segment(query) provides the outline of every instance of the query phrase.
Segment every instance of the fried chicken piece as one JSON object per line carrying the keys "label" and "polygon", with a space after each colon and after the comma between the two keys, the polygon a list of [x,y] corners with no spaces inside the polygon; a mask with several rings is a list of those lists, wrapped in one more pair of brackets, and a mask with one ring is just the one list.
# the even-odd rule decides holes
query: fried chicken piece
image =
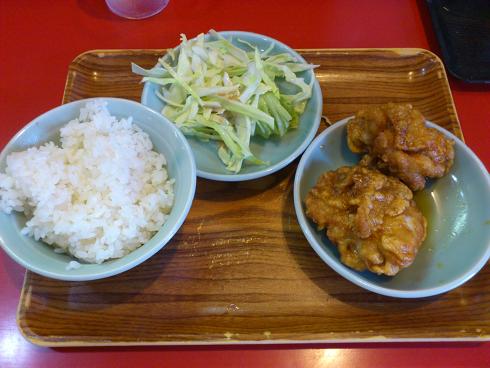
{"label": "fried chicken piece", "polygon": [[426,178],[436,178],[444,176],[452,166],[454,158],[454,142],[435,129],[427,127],[423,115],[409,104],[395,104],[392,103],[378,107],[374,107],[359,111],[354,118],[347,123],[348,144],[350,149],[356,153],[367,153],[368,156],[362,159],[361,164],[375,167],[386,173],[396,176],[415,191],[423,189],[426,183]]}
{"label": "fried chicken piece", "polygon": [[367,269],[378,274],[394,275],[412,263],[426,235],[426,220],[413,201],[413,195],[409,188],[397,179],[383,174],[376,170],[359,166],[340,168],[334,171],[324,173],[306,196],[306,214],[322,229],[326,228],[327,237],[338,247],[342,263],[356,270],[362,271]]}

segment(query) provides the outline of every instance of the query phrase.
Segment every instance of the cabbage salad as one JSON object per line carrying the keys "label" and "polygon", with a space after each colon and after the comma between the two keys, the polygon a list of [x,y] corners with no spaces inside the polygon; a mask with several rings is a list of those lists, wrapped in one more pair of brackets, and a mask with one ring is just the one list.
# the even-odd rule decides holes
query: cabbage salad
{"label": "cabbage salad", "polygon": [[[228,170],[236,174],[240,171],[244,162],[248,164],[263,165],[268,163],[253,154],[250,149],[250,140],[252,136],[259,136],[265,139],[282,136],[299,125],[299,117],[304,111],[307,101],[311,97],[314,78],[308,83],[296,74],[316,67],[297,60],[289,53],[270,54],[274,47],[273,43],[264,51],[260,51],[257,47],[243,40],[237,39],[243,48],[238,47],[218,33],[212,30],[207,38],[203,33],[188,41],[185,35],[181,35],[181,44],[176,48],[169,50],[167,58],[160,58],[157,65],[148,71],[133,63],[132,72],[143,76],[142,82],[151,82],[161,86],[156,93],[165,105],[161,113],[177,125],[185,135],[195,137],[203,141],[219,141],[217,154]],[[284,89],[294,93],[285,94]]]}

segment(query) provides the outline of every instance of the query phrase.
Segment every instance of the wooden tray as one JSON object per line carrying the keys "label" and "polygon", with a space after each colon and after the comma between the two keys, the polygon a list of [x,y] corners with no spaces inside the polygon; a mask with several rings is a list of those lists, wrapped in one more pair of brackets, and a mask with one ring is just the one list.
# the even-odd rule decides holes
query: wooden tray
{"label": "wooden tray", "polygon": [[[92,282],[65,282],[48,279],[27,271],[18,311],[18,324],[26,338],[36,344],[49,346],[80,345],[163,344],[325,342],[444,340],[482,340],[490,337],[490,268],[486,267],[467,284],[441,296],[418,300],[403,300],[380,296],[357,287],[334,272],[315,254],[302,234],[294,213],[292,189],[296,162],[274,175],[253,181],[238,183],[223,183],[199,179],[194,204],[182,228],[165,248],[145,263],[119,276]],[[413,103],[429,119],[462,136],[444,69],[439,59],[430,52],[418,49],[374,50],[300,50],[309,62],[320,65],[316,72],[324,94],[324,113],[332,122],[350,115],[362,107],[392,101]],[[63,102],[94,96],[113,96],[139,100],[142,86],[130,70],[131,61],[147,67],[154,65],[162,50],[87,51],[70,64]]]}

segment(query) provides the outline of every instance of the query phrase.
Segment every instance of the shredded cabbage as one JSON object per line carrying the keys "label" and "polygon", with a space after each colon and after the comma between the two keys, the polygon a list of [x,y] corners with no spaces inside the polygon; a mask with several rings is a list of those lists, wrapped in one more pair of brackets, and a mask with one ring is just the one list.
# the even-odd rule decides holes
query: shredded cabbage
{"label": "shredded cabbage", "polygon": [[[315,68],[316,66],[296,60],[292,54],[286,53],[271,55],[274,44],[262,52],[255,46],[238,38],[237,42],[244,47],[238,47],[212,29],[207,38],[203,33],[190,41],[182,34],[180,47],[168,51],[169,56],[166,60],[160,58],[156,67],[148,70],[132,63],[132,72],[144,77],[141,82],[149,81],[161,86],[155,95],[165,103],[162,114],[175,123],[185,135],[192,136],[204,141],[219,141],[218,156],[229,171],[237,174],[244,164],[264,165],[268,163],[256,157],[250,150],[250,140],[252,136],[259,136],[266,139],[275,136],[282,136],[299,125],[299,117],[304,111],[306,103],[311,96],[314,77],[309,84],[296,74]],[[294,91],[288,94],[283,90]]]}

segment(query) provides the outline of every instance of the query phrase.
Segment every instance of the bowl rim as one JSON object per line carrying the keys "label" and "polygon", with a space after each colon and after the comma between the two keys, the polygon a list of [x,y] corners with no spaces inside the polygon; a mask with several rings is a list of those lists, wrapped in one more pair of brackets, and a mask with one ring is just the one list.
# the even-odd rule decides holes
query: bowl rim
{"label": "bowl rim", "polygon": [[[327,128],[319,135],[315,139],[304,153],[299,163],[295,174],[293,191],[295,212],[302,231],[311,246],[324,262],[340,275],[355,284],[370,291],[386,296],[400,298],[420,298],[434,296],[451,290],[463,284],[473,277],[486,264],[490,257],[490,242],[487,243],[484,255],[459,277],[451,281],[437,287],[425,288],[418,290],[398,290],[380,286],[368,280],[366,280],[346,270],[344,265],[337,259],[332,258],[323,250],[322,246],[318,243],[308,225],[308,220],[304,212],[300,191],[300,184],[303,177],[304,170],[313,152],[327,136],[337,129],[342,129],[353,116],[348,117],[338,121]],[[455,135],[438,125],[426,120],[427,126],[437,129],[448,137],[454,140],[459,149],[473,161],[475,162],[480,169],[480,173],[486,180],[488,189],[490,192],[490,175],[481,161],[471,149]]]}
{"label": "bowl rim", "polygon": [[[244,181],[256,179],[269,175],[280,170],[288,165],[304,152],[315,136],[320,124],[323,106],[322,105],[323,98],[319,82],[315,75],[314,71],[311,71],[314,81],[310,101],[314,98],[318,99],[319,103],[314,112],[314,121],[305,139],[290,155],[273,165],[266,166],[264,169],[249,173],[241,174],[220,174],[207,171],[196,168],[197,176],[203,178],[217,181],[232,182]],[[252,32],[227,30],[229,31],[222,31],[216,32],[225,37],[246,36],[261,38],[267,42],[271,42],[285,48],[291,54],[300,61],[306,63],[306,60],[295,50],[282,42],[268,36]],[[150,107],[148,103],[148,96],[150,93],[150,86],[154,83],[145,81],[140,100],[144,106]]]}
{"label": "bowl rim", "polygon": [[[40,275],[55,279],[66,281],[87,281],[105,278],[119,274],[129,270],[145,261],[162,249],[175,234],[183,224],[192,205],[195,194],[196,184],[196,169],[194,157],[191,149],[187,141],[178,128],[162,115],[157,113],[151,109],[135,101],[121,98],[111,97],[93,97],[91,98],[81,99],[57,106],[39,115],[32,120],[18,131],[3,148],[0,154],[0,163],[6,160],[8,148],[15,144],[21,135],[40,120],[56,111],[79,105],[80,107],[90,101],[97,100],[120,102],[142,109],[147,114],[153,115],[164,124],[170,127],[171,131],[178,136],[188,157],[191,166],[190,183],[188,190],[188,195],[185,202],[184,209],[177,218],[173,227],[162,238],[158,243],[138,257],[127,263],[104,270],[92,272],[88,275],[81,274],[77,274],[75,269],[64,271],[67,273],[49,271],[27,262],[8,246],[4,240],[0,230],[0,246],[12,259],[25,268]],[[150,241],[159,234],[157,231]],[[115,259],[115,261],[123,259],[124,257]],[[74,262],[78,260],[74,257],[72,257]]]}

